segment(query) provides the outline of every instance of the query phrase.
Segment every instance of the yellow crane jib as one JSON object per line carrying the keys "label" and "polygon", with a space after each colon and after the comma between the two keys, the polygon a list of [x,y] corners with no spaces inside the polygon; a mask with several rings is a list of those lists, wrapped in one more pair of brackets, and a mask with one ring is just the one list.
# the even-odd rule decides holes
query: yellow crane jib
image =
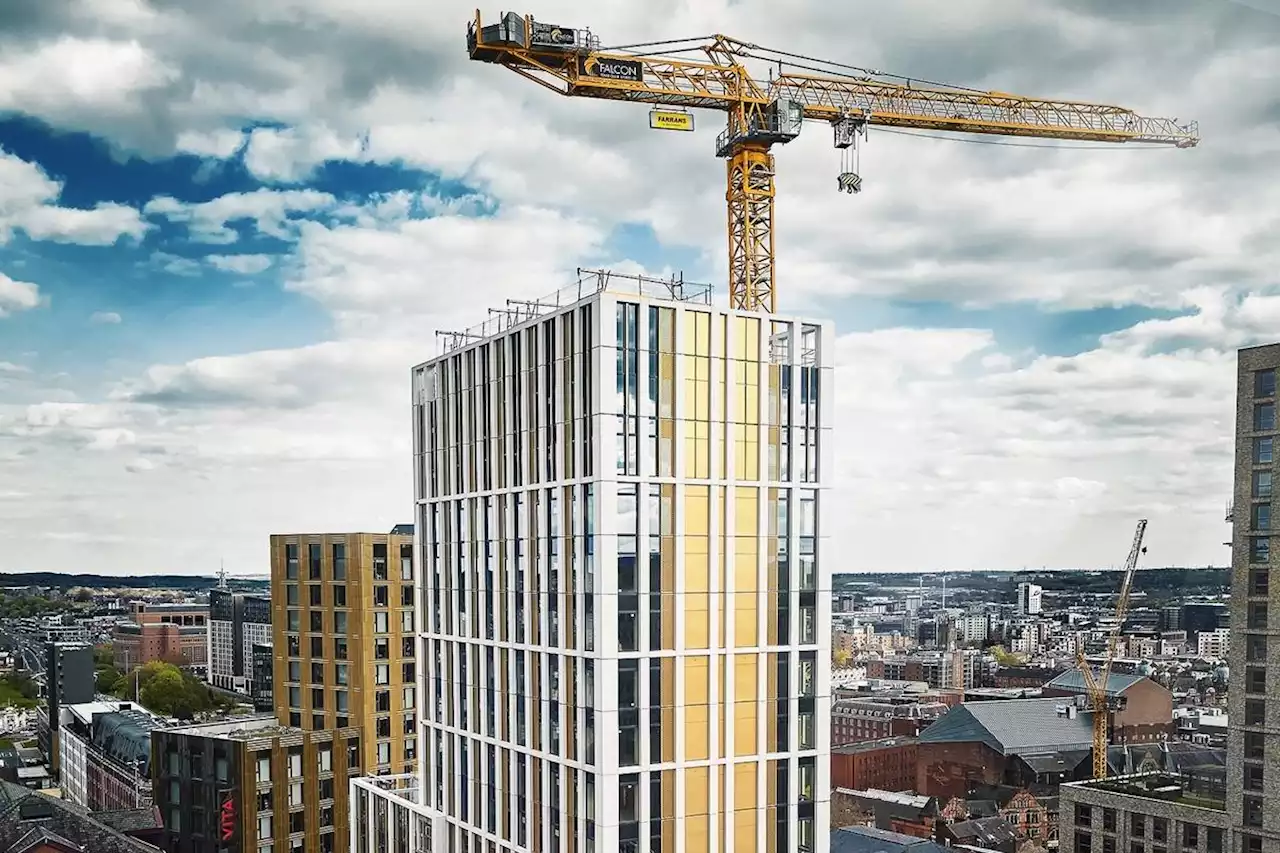
{"label": "yellow crane jib", "polygon": [[[859,144],[871,127],[1106,143],[1142,143],[1190,148],[1200,141],[1197,123],[1146,117],[1126,108],[1078,101],[1044,99],[921,81],[763,47],[722,35],[603,47],[591,30],[546,23],[526,15],[505,12],[496,23],[484,24],[478,11],[466,30],[469,58],[498,65],[564,96],[649,103],[655,112],[706,109],[726,114],[726,128],[716,137],[715,154],[725,160],[730,305],[741,310],[773,312],[777,306],[774,226],[775,164],[771,148],[797,138],[805,121],[821,121],[831,126],[841,162],[836,188],[854,194],[864,187],[858,160]],[[651,113],[650,126],[692,131],[693,118],[656,120]],[[763,76],[751,74],[748,63],[765,71]]]}

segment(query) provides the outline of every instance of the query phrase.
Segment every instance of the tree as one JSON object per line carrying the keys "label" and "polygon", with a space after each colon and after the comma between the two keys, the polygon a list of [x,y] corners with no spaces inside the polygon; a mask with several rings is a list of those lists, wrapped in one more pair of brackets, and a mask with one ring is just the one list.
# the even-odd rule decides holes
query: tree
{"label": "tree", "polygon": [[832,650],[832,664],[834,668],[843,668],[848,665],[852,657],[851,653],[848,649],[839,648]]}
{"label": "tree", "polygon": [[98,693],[109,694],[114,693],[116,689],[123,679],[122,674],[113,666],[107,666],[98,669],[95,679],[95,687]]}
{"label": "tree", "polygon": [[164,665],[165,668],[154,673],[139,690],[139,699],[143,705],[158,713],[183,719],[190,719],[193,715],[186,687],[180,671],[170,665]]}

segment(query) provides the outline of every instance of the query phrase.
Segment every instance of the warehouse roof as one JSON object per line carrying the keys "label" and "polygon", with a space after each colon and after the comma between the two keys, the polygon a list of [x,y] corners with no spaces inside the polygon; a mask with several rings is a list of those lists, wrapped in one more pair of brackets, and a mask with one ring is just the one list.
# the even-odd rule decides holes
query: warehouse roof
{"label": "warehouse roof", "polygon": [[[1073,668],[1059,675],[1047,683],[1046,687],[1082,693],[1087,689],[1083,676],[1078,668]],[[1127,674],[1111,672],[1108,677],[1107,684],[1107,695],[1112,696],[1120,695],[1137,684],[1147,679],[1144,675]]]}
{"label": "warehouse roof", "polygon": [[1072,715],[1062,712],[1060,700],[1050,698],[993,701],[961,704],[924,730],[919,737],[920,744],[982,742],[1004,755],[1092,748],[1091,713],[1084,711]]}

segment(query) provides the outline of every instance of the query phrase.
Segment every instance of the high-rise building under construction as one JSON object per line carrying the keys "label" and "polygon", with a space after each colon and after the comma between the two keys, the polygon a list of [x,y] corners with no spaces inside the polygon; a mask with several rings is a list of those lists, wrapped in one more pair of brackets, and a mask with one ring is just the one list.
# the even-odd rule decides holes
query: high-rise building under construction
{"label": "high-rise building under construction", "polygon": [[451,338],[443,355],[413,369],[421,690],[422,768],[414,777],[357,781],[352,839],[390,837],[428,849],[577,853],[581,851],[826,851],[828,842],[830,567],[824,558],[824,478],[829,474],[833,336],[831,325],[714,308],[704,287],[601,274],[538,304],[518,304],[478,330]]}

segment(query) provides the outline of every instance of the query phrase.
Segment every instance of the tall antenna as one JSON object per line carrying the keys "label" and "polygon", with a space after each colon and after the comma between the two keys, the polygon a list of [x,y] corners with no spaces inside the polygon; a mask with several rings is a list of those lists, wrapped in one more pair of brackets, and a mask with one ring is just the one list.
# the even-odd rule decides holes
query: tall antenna
{"label": "tall antenna", "polygon": [[218,577],[218,589],[222,590],[226,590],[227,586],[225,569],[224,560],[220,558],[220,565]]}

